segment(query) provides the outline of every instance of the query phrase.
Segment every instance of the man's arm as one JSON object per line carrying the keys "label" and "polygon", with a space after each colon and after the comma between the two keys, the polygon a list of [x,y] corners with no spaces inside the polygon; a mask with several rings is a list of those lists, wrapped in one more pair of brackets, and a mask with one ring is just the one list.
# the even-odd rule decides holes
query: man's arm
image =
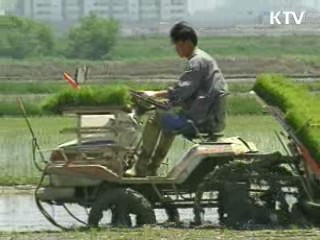
{"label": "man's arm", "polygon": [[179,83],[174,87],[168,90],[156,91],[146,91],[145,93],[146,95],[151,97],[168,98],[172,101],[175,102],[182,102],[190,97],[196,92],[198,91],[202,75],[200,64],[198,61],[190,61],[188,66],[184,73],[180,76],[179,81]]}
{"label": "man's arm", "polygon": [[168,94],[168,98],[169,98],[171,102],[179,103],[184,101],[192,96],[199,90],[200,82],[202,78],[203,74],[201,70],[201,66],[199,61],[193,60],[195,61],[189,61],[189,64],[187,68],[183,74],[179,79],[179,83],[172,89],[169,89]]}

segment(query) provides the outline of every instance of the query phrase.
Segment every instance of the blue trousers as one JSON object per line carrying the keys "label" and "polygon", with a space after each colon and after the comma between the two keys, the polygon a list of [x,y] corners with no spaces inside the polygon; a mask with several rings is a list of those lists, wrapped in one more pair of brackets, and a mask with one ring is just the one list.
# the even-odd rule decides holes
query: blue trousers
{"label": "blue trousers", "polygon": [[162,130],[168,133],[172,133],[183,130],[190,126],[190,125],[188,122],[188,118],[184,115],[176,114],[167,112],[162,115],[160,120],[161,124]]}

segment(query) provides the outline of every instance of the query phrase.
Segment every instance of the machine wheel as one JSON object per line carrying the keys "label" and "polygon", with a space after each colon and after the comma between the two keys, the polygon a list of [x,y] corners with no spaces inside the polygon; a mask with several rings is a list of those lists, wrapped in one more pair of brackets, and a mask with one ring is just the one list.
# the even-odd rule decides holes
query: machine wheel
{"label": "machine wheel", "polygon": [[98,227],[100,222],[103,217],[103,212],[106,211],[111,210],[112,216],[112,226],[132,227],[131,220],[129,214],[136,215],[136,220],[137,226],[140,226],[148,224],[155,224],[156,222],[155,215],[152,207],[150,203],[139,193],[131,189],[117,188],[110,188],[99,195],[97,199],[93,204],[89,214],[88,223],[89,227]]}
{"label": "machine wheel", "polygon": [[269,220],[270,212],[265,208],[256,205],[250,195],[250,175],[251,169],[250,162],[234,161],[218,167],[206,176],[203,181],[199,186],[196,196],[194,213],[195,211],[195,224],[202,224],[204,211],[201,207],[201,202],[203,198],[203,192],[218,192],[217,205],[218,203],[218,212],[220,224],[234,228],[243,228],[251,224],[266,224]]}
{"label": "machine wheel", "polygon": [[165,222],[170,223],[179,223],[180,221],[180,217],[179,212],[177,208],[177,207],[172,204],[171,205],[172,199],[170,198],[168,198],[166,203],[164,204],[164,208],[166,213],[168,217],[167,221]]}
{"label": "machine wheel", "polygon": [[[309,227],[319,227],[320,225],[320,205],[316,203],[309,202],[306,196],[302,196],[304,195],[302,193],[297,203],[293,206],[293,211],[294,215],[292,216],[292,220],[293,218],[295,224],[300,225],[304,227],[306,226]],[[296,221],[299,220],[301,221]]]}

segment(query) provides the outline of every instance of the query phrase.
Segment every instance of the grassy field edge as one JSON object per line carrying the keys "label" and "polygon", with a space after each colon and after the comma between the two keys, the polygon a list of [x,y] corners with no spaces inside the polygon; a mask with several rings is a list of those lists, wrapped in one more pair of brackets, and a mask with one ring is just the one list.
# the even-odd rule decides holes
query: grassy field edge
{"label": "grassy field edge", "polygon": [[105,239],[112,240],[161,240],[178,239],[182,240],[211,239],[238,239],[236,240],[245,239],[258,239],[262,240],[273,239],[292,240],[296,239],[317,240],[320,233],[318,229],[280,229],[276,230],[240,231],[231,230],[220,228],[203,230],[166,228],[145,226],[147,227],[136,229],[121,229],[78,231],[52,232],[30,232],[20,233],[16,232],[8,233],[0,233],[0,239],[15,239],[19,240],[21,239],[28,240],[34,239],[41,240],[50,239],[54,240],[58,239],[73,240],[71,239],[82,240],[101,240]]}

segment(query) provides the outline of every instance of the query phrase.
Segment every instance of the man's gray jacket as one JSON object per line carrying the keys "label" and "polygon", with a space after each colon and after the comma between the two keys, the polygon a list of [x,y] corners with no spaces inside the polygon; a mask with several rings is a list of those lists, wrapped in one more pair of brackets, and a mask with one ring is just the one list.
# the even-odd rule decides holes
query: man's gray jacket
{"label": "man's gray jacket", "polygon": [[187,61],[185,72],[180,76],[178,84],[173,88],[169,90],[169,98],[172,103],[182,105],[184,114],[191,119],[197,124],[200,124],[208,120],[208,116],[214,111],[214,122],[216,131],[220,131],[224,128],[225,120],[225,101],[220,99],[228,93],[228,86],[215,60],[208,54],[200,49],[197,48],[194,52],[192,57]]}

